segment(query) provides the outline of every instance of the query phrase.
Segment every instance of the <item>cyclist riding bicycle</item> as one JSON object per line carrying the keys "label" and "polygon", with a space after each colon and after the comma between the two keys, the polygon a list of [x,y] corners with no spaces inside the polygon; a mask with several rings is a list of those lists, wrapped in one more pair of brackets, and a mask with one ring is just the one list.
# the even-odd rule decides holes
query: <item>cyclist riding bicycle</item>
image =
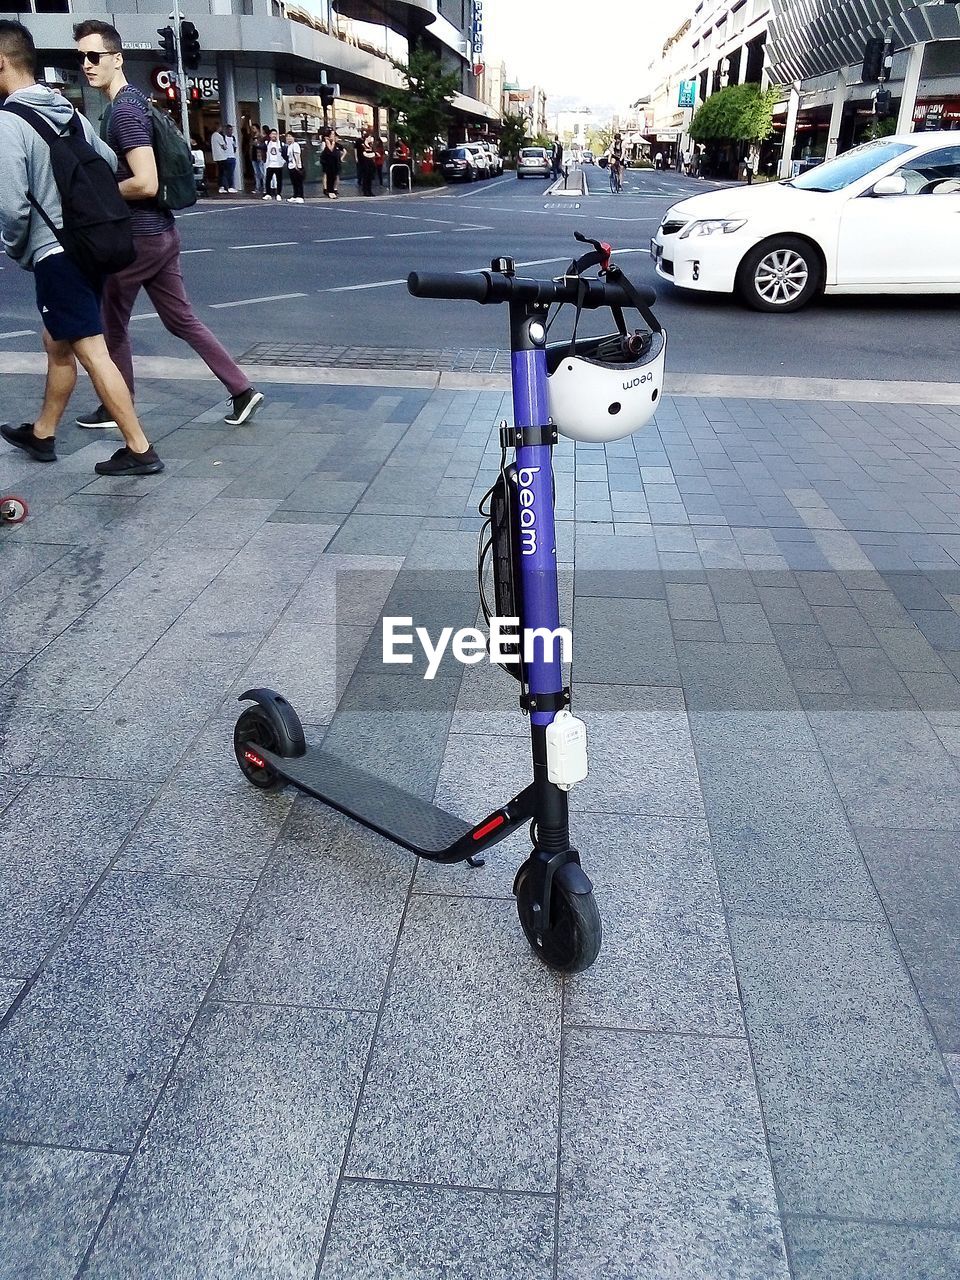
{"label": "cyclist riding bicycle", "polygon": [[618,194],[622,189],[622,179],[624,166],[623,155],[623,144],[622,135],[617,132],[607,153],[608,167],[611,191]]}

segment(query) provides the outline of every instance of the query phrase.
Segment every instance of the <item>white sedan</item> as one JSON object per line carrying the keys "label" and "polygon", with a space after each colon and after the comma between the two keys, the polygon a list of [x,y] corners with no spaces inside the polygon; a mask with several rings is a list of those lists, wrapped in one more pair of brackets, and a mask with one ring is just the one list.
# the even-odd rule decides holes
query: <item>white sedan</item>
{"label": "white sedan", "polygon": [[684,289],[737,294],[749,305],[762,311],[785,312],[799,309],[819,293],[872,293],[877,294],[960,293],[960,134],[946,131],[893,136],[859,146],[788,181],[718,190],[684,200],[668,210],[650,247],[658,275]]}

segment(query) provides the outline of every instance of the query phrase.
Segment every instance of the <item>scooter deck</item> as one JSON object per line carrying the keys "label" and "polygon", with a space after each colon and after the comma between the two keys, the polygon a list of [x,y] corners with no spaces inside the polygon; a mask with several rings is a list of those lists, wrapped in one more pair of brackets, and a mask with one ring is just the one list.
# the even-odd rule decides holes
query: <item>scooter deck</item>
{"label": "scooter deck", "polygon": [[436,858],[447,851],[472,829],[470,824],[442,809],[380,778],[348,764],[335,755],[308,746],[304,755],[297,757],[282,757],[258,747],[263,757],[278,774],[300,789],[420,856]]}

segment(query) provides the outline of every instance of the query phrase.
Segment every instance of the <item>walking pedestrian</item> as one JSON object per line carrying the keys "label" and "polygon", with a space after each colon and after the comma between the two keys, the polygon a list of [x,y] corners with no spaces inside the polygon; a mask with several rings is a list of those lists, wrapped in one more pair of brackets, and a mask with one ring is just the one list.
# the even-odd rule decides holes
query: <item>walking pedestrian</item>
{"label": "walking pedestrian", "polygon": [[220,194],[237,193],[235,172],[238,152],[237,143],[232,124],[223,125],[211,135],[212,158],[218,167],[219,190]]}
{"label": "walking pedestrian", "polygon": [[372,197],[374,193],[372,187],[373,179],[376,171],[374,142],[372,136],[368,135],[364,138],[359,162],[362,195]]}
{"label": "walking pedestrian", "polygon": [[269,132],[265,149],[265,167],[266,179],[264,199],[268,200],[274,197],[278,203],[282,201],[283,176],[285,164],[284,150],[280,142],[278,130],[273,129]]}
{"label": "walking pedestrian", "polygon": [[[34,275],[37,305],[42,321],[42,341],[48,361],[42,408],[35,420],[16,427],[0,426],[2,438],[40,462],[56,462],[55,434],[76,383],[78,359],[124,437],[125,447],[94,467],[98,474],[157,474],[164,465],[142,431],[129,390],[104,341],[100,304],[103,276],[81,268],[60,242],[65,220],[60,194],[54,176],[49,143],[42,134],[48,129],[59,135],[76,128],[90,147],[115,171],[118,158],[59,92],[35,83],[36,49],[30,32],[18,22],[2,20],[0,24],[0,99],[6,100],[0,112],[0,234],[6,254]],[[108,194],[113,195],[111,174],[104,170],[101,175]],[[98,181],[94,165],[85,167],[92,187]]]}
{"label": "walking pedestrian", "polygon": [[331,199],[338,199],[337,191],[342,163],[342,154],[336,139],[336,133],[331,129],[324,138],[320,156],[320,164],[323,175],[325,195]]}
{"label": "walking pedestrian", "polygon": [[287,166],[290,172],[293,194],[290,198],[291,203],[304,203],[304,169],[301,145],[296,139],[294,134],[288,131],[286,136]]}
{"label": "walking pedestrian", "polygon": [[662,152],[658,151],[655,155],[655,169],[658,171],[662,170],[663,166],[663,156]]}
{"label": "walking pedestrian", "polygon": [[386,155],[383,141],[379,136],[374,139],[374,157],[376,173],[379,181],[379,186],[383,189],[384,183],[384,167]]}
{"label": "walking pedestrian", "polygon": [[[135,259],[131,265],[108,277],[103,292],[103,314],[105,342],[132,396],[135,392],[129,325],[132,308],[141,288],[145,289],[167,331],[190,345],[227,389],[233,404],[223,421],[238,426],[251,418],[264,398],[206,326],[199,320],[186,293],[180,258],[180,240],[172,213],[157,204],[158,178],[149,101],[123,74],[122,38],[114,27],[100,20],[87,20],[76,25],[73,32],[87,82],[107,97],[110,103],[101,125],[106,141],[118,157],[117,175],[121,192],[131,211]],[[76,422],[83,427],[108,427],[118,422],[103,401],[92,414],[80,416]]]}
{"label": "walking pedestrian", "polygon": [[254,179],[254,195],[265,195],[266,144],[265,139],[265,131],[261,131],[260,127],[254,123],[251,128],[251,135],[249,151],[249,157]]}
{"label": "walking pedestrian", "polygon": [[559,178],[562,166],[563,154],[563,147],[558,136],[555,136],[551,150],[551,157],[552,175],[555,179]]}

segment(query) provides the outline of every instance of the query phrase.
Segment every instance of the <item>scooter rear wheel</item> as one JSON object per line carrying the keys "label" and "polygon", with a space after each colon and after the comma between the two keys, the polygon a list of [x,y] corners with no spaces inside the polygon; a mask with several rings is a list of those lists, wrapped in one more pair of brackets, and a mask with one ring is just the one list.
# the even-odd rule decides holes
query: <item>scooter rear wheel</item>
{"label": "scooter rear wheel", "polygon": [[551,892],[549,926],[538,939],[535,927],[533,877],[522,868],[516,883],[517,908],[521,927],[535,953],[551,968],[568,973],[577,973],[589,968],[597,958],[601,947],[602,931],[600,915],[593,893],[577,894],[570,891],[559,878],[555,880]]}
{"label": "scooter rear wheel", "polygon": [[262,705],[255,705],[245,709],[238,718],[234,731],[234,748],[237,761],[242,773],[251,784],[260,789],[267,790],[283,785],[283,780],[258,752],[257,747],[265,748],[276,755],[284,756],[291,754],[286,727],[278,716]]}

